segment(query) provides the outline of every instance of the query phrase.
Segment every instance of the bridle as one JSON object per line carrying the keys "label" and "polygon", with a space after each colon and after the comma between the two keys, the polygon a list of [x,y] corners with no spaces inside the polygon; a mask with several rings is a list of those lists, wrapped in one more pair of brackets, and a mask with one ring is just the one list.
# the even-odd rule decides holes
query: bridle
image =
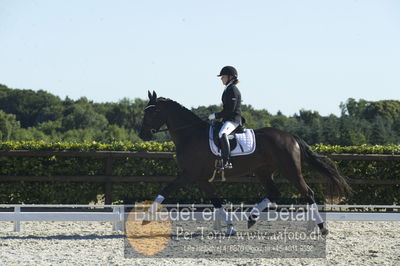
{"label": "bridle", "polygon": [[[150,132],[153,134],[155,134],[159,132],[167,131],[169,129],[157,130],[153,128],[152,127],[152,126],[146,123],[143,123],[143,125],[146,129],[150,129]],[[145,111],[150,108],[156,107],[156,105],[149,105],[143,109]]]}

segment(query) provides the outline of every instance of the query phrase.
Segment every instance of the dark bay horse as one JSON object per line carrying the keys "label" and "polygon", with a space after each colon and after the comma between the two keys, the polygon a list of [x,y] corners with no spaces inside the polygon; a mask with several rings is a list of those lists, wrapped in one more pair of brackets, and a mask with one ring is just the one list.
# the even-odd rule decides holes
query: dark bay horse
{"label": "dark bay horse", "polygon": [[[238,177],[254,173],[265,189],[266,198],[254,209],[259,212],[266,208],[270,202],[281,196],[273,179],[274,173],[278,172],[295,186],[308,203],[315,206],[315,216],[320,217],[316,221],[322,234],[327,234],[328,232],[315,204],[314,193],[304,180],[301,169],[301,163],[305,162],[320,173],[330,179],[339,195],[352,191],[344,178],[340,175],[335,167],[323,161],[320,156],[313,152],[303,140],[296,136],[274,128],[268,127],[255,130],[255,134],[257,146],[255,152],[249,155],[232,158],[233,169],[225,169],[225,178]],[[223,210],[220,198],[217,193],[213,183],[208,182],[214,171],[214,163],[217,158],[210,150],[209,143],[209,123],[201,119],[192,112],[176,102],[165,98],[158,98],[155,92],[148,93],[149,102],[145,109],[142,127],[139,136],[144,140],[150,140],[154,134],[165,124],[176,147],[176,154],[177,162],[180,172],[176,179],[167,185],[156,199],[155,203],[160,203],[174,191],[183,185],[196,183],[206,194],[211,200],[214,206]],[[249,218],[248,227],[252,227],[260,214],[254,212]],[[226,220],[229,229],[234,230],[231,221]]]}

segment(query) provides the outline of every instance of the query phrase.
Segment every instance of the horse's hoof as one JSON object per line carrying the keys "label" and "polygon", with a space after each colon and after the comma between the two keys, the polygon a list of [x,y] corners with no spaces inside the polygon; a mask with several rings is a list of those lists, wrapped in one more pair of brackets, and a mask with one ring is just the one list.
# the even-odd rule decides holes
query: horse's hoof
{"label": "horse's hoof", "polygon": [[257,216],[256,217],[253,213],[253,215],[250,215],[248,219],[248,223],[247,225],[249,230],[256,222]]}
{"label": "horse's hoof", "polygon": [[142,225],[146,225],[150,223],[152,221],[143,220],[142,223]]}
{"label": "horse's hoof", "polygon": [[327,236],[329,232],[329,230],[325,228],[321,228],[323,229],[320,229],[320,232],[322,236]]}
{"label": "horse's hoof", "polygon": [[226,232],[225,236],[230,237],[230,236],[234,236],[238,233],[234,230],[231,232]]}
{"label": "horse's hoof", "polygon": [[253,225],[257,222],[256,221],[250,220],[248,220],[248,223],[247,226],[249,230],[252,226],[255,226]]}
{"label": "horse's hoof", "polygon": [[227,232],[224,234],[227,236],[235,236],[237,232],[236,231],[233,227],[234,226],[228,226]]}

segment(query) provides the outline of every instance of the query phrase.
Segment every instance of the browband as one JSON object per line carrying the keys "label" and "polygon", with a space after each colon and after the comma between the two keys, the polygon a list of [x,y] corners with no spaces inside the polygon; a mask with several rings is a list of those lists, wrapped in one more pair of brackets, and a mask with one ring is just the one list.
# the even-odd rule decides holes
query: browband
{"label": "browband", "polygon": [[150,105],[144,108],[144,110],[145,110],[152,107],[157,107],[154,105]]}

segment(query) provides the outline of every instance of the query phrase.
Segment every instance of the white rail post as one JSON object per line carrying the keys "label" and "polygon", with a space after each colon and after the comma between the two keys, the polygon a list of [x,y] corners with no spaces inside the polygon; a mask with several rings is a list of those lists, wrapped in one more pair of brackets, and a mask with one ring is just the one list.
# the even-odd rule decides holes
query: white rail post
{"label": "white rail post", "polygon": [[221,209],[218,209],[214,208],[214,218],[213,229],[216,231],[221,231],[222,229],[221,221],[222,217],[220,210]]}
{"label": "white rail post", "polygon": [[120,226],[119,226],[121,231],[124,232],[125,232],[125,209],[124,205],[123,205],[119,207],[119,211],[120,215],[119,217],[120,222]]}
{"label": "white rail post", "polygon": [[115,206],[111,207],[113,208],[113,214],[118,217],[118,220],[114,220],[113,223],[113,230],[115,231],[119,231],[119,226],[120,222],[119,224],[120,217],[119,212],[120,214],[119,207]]}
{"label": "white rail post", "polygon": [[21,207],[19,206],[15,206],[14,209],[14,214],[16,218],[14,221],[14,232],[20,232],[21,230],[20,217]]}
{"label": "white rail post", "polygon": [[315,230],[317,227],[317,226],[314,220],[312,220],[312,216],[311,211],[312,211],[310,207],[310,204],[308,204],[306,205],[307,215],[307,232],[311,232]]}

